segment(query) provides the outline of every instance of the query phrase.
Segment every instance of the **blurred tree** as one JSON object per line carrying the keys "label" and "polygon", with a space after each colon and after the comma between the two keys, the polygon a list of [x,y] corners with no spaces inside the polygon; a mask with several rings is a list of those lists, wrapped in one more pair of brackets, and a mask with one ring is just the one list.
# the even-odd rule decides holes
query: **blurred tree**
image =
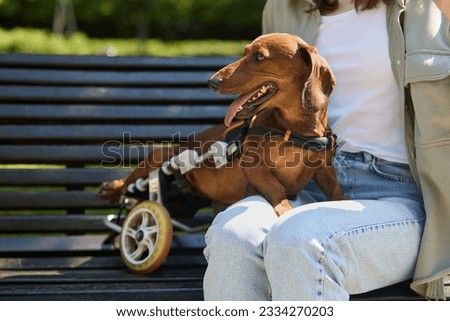
{"label": "blurred tree", "polygon": [[[260,27],[261,15],[265,0],[222,0],[218,1],[204,0],[72,0],[74,11],[77,21],[78,29],[93,37],[134,37],[139,36],[143,39],[147,35],[154,38],[170,39],[203,38],[238,39],[250,39],[260,34]],[[24,27],[51,28],[56,4],[60,0],[0,0],[0,27],[9,28],[19,26]]]}
{"label": "blurred tree", "polygon": [[53,32],[58,34],[70,36],[74,34],[77,30],[77,25],[73,7],[72,0],[56,0],[56,2],[53,20]]}

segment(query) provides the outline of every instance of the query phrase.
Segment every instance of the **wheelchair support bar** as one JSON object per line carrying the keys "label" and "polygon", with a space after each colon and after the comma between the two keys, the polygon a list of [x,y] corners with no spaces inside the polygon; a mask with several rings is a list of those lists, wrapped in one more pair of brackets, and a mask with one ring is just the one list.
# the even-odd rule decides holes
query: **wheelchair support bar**
{"label": "wheelchair support bar", "polygon": [[[227,142],[217,141],[210,146],[207,152],[199,156],[197,152],[193,150],[186,150],[177,155],[173,156],[170,160],[164,163],[161,168],[166,175],[173,175],[174,171],[179,171],[183,175],[196,168],[205,160],[212,157],[216,168],[224,167],[227,163]],[[149,183],[151,178],[149,177],[145,179],[140,178],[135,183],[128,185],[128,191],[132,193],[136,190],[143,192],[148,190]]]}

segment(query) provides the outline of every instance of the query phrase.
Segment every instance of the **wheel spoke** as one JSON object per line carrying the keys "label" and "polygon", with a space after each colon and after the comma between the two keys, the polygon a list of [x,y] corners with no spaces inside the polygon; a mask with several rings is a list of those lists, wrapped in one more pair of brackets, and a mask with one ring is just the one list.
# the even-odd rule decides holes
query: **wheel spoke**
{"label": "wheel spoke", "polygon": [[141,260],[141,257],[144,252],[145,252],[147,246],[142,243],[139,243],[139,244],[135,251],[129,254],[129,256],[132,260],[139,261]]}
{"label": "wheel spoke", "polygon": [[141,221],[141,225],[140,227],[141,229],[147,227],[149,220],[149,214],[145,212],[142,212],[141,215],[142,220]]}
{"label": "wheel spoke", "polygon": [[156,225],[152,225],[154,226],[149,226],[144,228],[143,230],[147,236],[147,234],[148,234],[152,235],[158,233],[158,226]]}
{"label": "wheel spoke", "polygon": [[145,245],[148,249],[149,253],[152,254],[155,247],[155,244],[151,235],[148,235],[143,239],[141,244],[145,244]]}
{"label": "wheel spoke", "polygon": [[126,227],[125,228],[125,235],[129,237],[130,237],[135,240],[136,231],[130,227],[128,226]]}

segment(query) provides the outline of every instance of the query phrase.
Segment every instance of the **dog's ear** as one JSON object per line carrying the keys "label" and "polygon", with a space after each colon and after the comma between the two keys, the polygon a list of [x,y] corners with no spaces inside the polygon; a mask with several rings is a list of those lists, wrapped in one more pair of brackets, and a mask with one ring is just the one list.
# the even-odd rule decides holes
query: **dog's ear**
{"label": "dog's ear", "polygon": [[310,73],[304,85],[302,93],[302,108],[307,112],[313,113],[319,111],[327,104],[328,98],[332,91],[336,83],[335,78],[326,60],[318,54],[316,47],[312,46],[299,46],[299,55],[311,69]]}

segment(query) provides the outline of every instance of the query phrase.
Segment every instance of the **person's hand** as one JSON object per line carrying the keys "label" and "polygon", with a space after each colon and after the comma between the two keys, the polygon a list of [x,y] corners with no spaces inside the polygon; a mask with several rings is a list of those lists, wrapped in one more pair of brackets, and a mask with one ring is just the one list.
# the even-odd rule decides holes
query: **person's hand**
{"label": "person's hand", "polygon": [[446,16],[449,21],[450,19],[450,0],[434,0],[435,3],[439,8]]}

